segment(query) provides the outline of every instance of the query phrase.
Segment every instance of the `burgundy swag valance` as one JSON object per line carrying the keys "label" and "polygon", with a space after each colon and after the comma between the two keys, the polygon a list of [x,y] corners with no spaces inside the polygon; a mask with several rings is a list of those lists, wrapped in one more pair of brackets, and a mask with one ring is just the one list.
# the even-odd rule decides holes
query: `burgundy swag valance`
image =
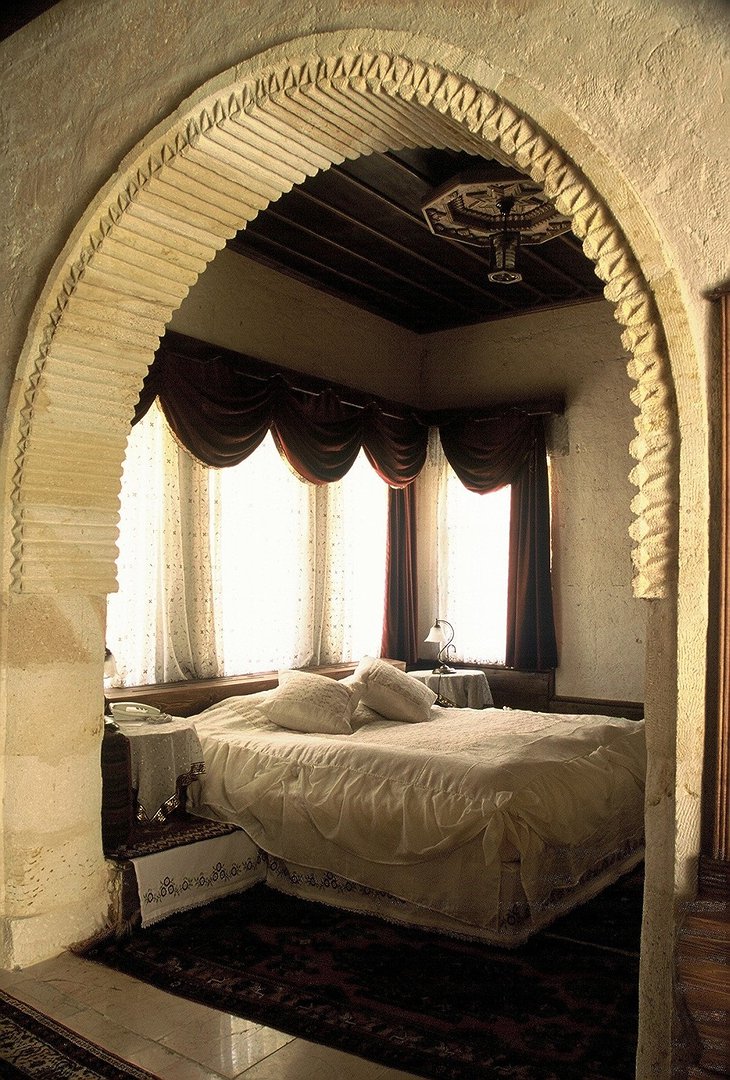
{"label": "burgundy swag valance", "polygon": [[293,388],[279,372],[274,371],[266,378],[246,372],[246,357],[225,356],[202,359],[161,345],[148,375],[135,413],[135,421],[142,418],[156,397],[176,438],[197,458],[211,468],[238,465],[258,447],[270,429],[280,452],[303,478],[316,485],[341,480],[352,466],[361,448],[382,479],[391,486],[399,487],[412,482],[425,464],[429,425],[408,409],[394,417],[373,401],[361,406],[345,403],[334,389],[324,385],[315,393]]}
{"label": "burgundy swag valance", "polygon": [[270,429],[280,452],[303,478],[317,485],[343,479],[362,448],[381,478],[390,486],[386,594],[382,654],[414,662],[418,654],[417,630],[415,494],[412,484],[426,461],[429,425],[437,424],[445,456],[460,479],[472,491],[483,493],[512,484],[508,597],[507,666],[532,670],[557,666],[550,575],[550,533],[546,458],[542,418],[515,412],[503,417],[478,416],[472,411],[436,416],[371,400],[356,404],[344,401],[340,390],[309,379],[307,389],[295,388],[280,371],[239,354],[217,352],[210,347],[182,348],[162,343],[145,382],[133,420],[142,419],[156,397],[176,438],[202,463],[217,468],[236,465],[251,455]]}

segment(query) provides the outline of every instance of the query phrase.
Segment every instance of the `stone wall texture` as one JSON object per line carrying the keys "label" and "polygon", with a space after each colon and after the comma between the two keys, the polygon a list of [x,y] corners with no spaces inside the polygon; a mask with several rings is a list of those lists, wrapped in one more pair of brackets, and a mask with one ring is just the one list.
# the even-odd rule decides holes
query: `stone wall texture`
{"label": "stone wall texture", "polygon": [[[106,871],[99,844],[98,761],[105,592],[111,589],[119,470],[134,401],[160,332],[228,237],[281,190],[340,155],[386,148],[393,128],[415,140],[448,137],[457,147],[485,138],[542,179],[593,257],[620,325],[637,416],[633,449],[634,594],[647,597],[648,856],[638,1077],[669,1077],[674,901],[691,891],[698,835],[707,610],[708,430],[716,405],[717,357],[706,293],[725,279],[728,230],[724,182],[729,170],[721,64],[727,60],[727,8],[718,0],[459,0],[455,3],[292,3],[184,0],[64,0],[0,45],[4,277],[0,291],[0,402],[6,415],[0,464],[3,492],[0,718],[3,837],[0,872],[2,964],[29,964],[95,931],[106,918]],[[261,158],[262,143],[275,144],[276,167]],[[336,109],[347,129],[325,120]]]}

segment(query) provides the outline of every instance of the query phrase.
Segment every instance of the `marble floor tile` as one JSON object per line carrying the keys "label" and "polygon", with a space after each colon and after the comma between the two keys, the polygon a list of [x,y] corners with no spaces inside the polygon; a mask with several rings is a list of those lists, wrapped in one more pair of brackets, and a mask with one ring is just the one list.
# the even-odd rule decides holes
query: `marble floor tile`
{"label": "marble floor tile", "polygon": [[217,1024],[188,1026],[178,1029],[162,1040],[163,1045],[212,1069],[231,1080],[293,1040],[293,1037],[268,1027],[252,1024],[220,1012]]}
{"label": "marble floor tile", "polygon": [[297,1038],[268,1027],[171,995],[121,973],[66,952],[59,956],[21,971],[0,971],[0,987],[119,1056],[160,1076],[164,1080],[418,1080],[411,1075]]}

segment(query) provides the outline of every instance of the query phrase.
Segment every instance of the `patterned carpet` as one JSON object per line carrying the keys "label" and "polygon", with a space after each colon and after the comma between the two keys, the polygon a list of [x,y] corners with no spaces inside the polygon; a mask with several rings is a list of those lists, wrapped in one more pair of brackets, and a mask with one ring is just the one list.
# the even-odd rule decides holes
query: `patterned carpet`
{"label": "patterned carpet", "polygon": [[151,1073],[127,1063],[26,1004],[0,990],[0,1076],[9,1080],[160,1080]]}
{"label": "patterned carpet", "polygon": [[629,1080],[634,1076],[642,876],[639,870],[516,950],[505,950],[410,929],[288,897],[263,886],[178,915],[124,939],[100,944],[84,955],[176,993],[303,1037],[436,1080]]}

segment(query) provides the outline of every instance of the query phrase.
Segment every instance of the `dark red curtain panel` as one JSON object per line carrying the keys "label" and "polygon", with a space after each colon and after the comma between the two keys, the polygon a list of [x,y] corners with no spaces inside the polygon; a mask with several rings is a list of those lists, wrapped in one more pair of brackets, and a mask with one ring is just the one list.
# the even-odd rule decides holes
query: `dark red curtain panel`
{"label": "dark red curtain panel", "polygon": [[209,467],[221,468],[239,464],[259,446],[271,426],[278,402],[286,397],[289,388],[283,378],[276,374],[265,381],[249,377],[231,365],[215,359],[201,359],[161,347],[145,381],[135,416],[135,422],[142,418],[156,397],[175,436],[195,457]]}
{"label": "dark red curtain panel", "polygon": [[381,655],[414,663],[418,656],[417,625],[416,507],[415,485],[389,489],[387,558],[386,563],[386,590]]}
{"label": "dark red curtain panel", "polygon": [[392,487],[403,487],[409,484],[419,475],[426,461],[429,424],[414,415],[397,416],[388,414],[374,404],[366,406],[363,440],[365,452],[371,464],[382,478]]}
{"label": "dark red curtain panel", "polygon": [[439,424],[439,434],[446,458],[460,480],[468,489],[477,493],[490,492],[515,481],[533,451],[535,418],[521,413],[504,417],[496,417],[482,419],[471,416],[456,416]]}
{"label": "dark red curtain panel", "polygon": [[311,483],[322,484],[341,480],[355,461],[362,444],[362,410],[345,407],[333,391],[326,389],[316,395],[300,395],[290,390],[279,398],[274,411],[272,430],[277,447],[298,474]]}
{"label": "dark red curtain panel", "polygon": [[542,422],[534,424],[534,441],[532,454],[512,487],[511,496],[506,666],[526,670],[545,670],[557,667],[558,661],[553,612],[550,565],[550,520],[547,463]]}

